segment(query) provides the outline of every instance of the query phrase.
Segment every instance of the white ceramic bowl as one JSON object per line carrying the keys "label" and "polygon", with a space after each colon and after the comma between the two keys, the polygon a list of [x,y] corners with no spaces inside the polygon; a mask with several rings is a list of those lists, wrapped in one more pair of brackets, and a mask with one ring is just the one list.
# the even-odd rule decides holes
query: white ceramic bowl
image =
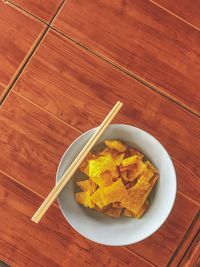
{"label": "white ceramic bowl", "polygon": [[[79,172],[74,175],[58,197],[59,204],[64,216],[71,226],[82,235],[87,238],[98,243],[116,246],[132,244],[146,238],[155,232],[164,222],[167,218],[174,204],[176,193],[176,176],[174,167],[171,158],[163,146],[152,136],[143,130],[129,125],[117,124],[111,124],[100,139],[98,144],[106,140],[118,139],[123,141],[130,146],[135,148],[142,152],[157,168],[160,174],[160,177],[156,186],[151,195],[151,203],[150,207],[141,219],[137,219],[122,217],[118,219],[111,218],[88,208],[85,208],[77,203],[74,195],[77,190],[75,183],[75,181],[83,179],[81,173]],[[60,162],[57,173],[56,180],[57,182],[64,172],[70,165],[80,151],[95,132],[96,128],[94,128],[85,133],[75,140],[65,152]]]}

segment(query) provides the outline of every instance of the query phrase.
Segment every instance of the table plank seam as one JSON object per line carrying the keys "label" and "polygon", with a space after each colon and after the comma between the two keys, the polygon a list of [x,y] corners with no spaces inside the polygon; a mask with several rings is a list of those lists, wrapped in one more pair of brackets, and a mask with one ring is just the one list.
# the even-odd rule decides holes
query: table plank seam
{"label": "table plank seam", "polygon": [[[200,215],[200,211],[198,211],[192,222],[188,228],[188,229],[174,252],[171,257],[167,265],[167,267],[168,267],[172,266],[173,262],[173,261],[175,257],[178,253],[178,252],[182,246],[189,235],[192,229],[199,219]],[[179,262],[180,264],[180,262],[183,258],[185,254],[188,249],[187,249],[181,258]],[[191,243],[192,243],[191,241],[188,247],[189,248]]]}
{"label": "table plank seam", "polygon": [[54,27],[50,26],[51,29],[55,31],[59,34],[64,36],[66,38],[73,43],[74,43],[79,46],[83,49],[96,56],[102,60],[106,62],[119,70],[133,79],[142,84],[147,88],[157,93],[166,98],[175,104],[179,107],[185,110],[186,110],[195,116],[195,117],[200,118],[200,113],[194,110],[185,104],[179,101],[179,100],[163,91],[162,90],[162,89],[152,84],[146,80],[140,77],[134,73],[121,66],[115,62],[103,55],[87,47],[75,40],[63,33],[61,31]]}
{"label": "table plank seam", "polygon": [[[183,256],[180,261],[181,266],[184,266],[184,263],[185,259],[189,258],[189,260],[192,260],[194,264],[195,267],[195,265],[198,260],[200,256],[199,257],[200,253],[200,245],[199,241],[200,237],[200,231],[198,231],[195,236],[191,242],[183,255]],[[195,246],[196,245],[197,247],[192,255],[188,255],[193,246]],[[191,257],[188,257],[189,256]]]}
{"label": "table plank seam", "polygon": [[8,85],[6,86],[4,94],[0,97],[0,105],[2,105],[5,100],[10,92],[23,71],[23,70],[28,63],[30,59],[36,50],[39,45],[41,41],[44,37],[48,29],[48,27],[46,27],[38,37],[33,44],[29,51],[26,55],[22,62],[20,64],[15,73],[12,77]]}
{"label": "table plank seam", "polygon": [[[38,197],[42,199],[42,200],[46,197],[43,197],[39,194],[32,190],[28,187],[21,183],[17,180],[15,179],[11,176],[4,172],[5,171],[0,170],[0,174],[1,173],[6,176],[6,177],[12,181],[18,186],[18,185],[34,194]],[[122,249],[127,251],[128,249],[129,253],[130,253],[135,256],[135,257],[140,258],[144,261],[152,266],[157,266],[142,256],[137,254],[125,247],[121,247]],[[57,203],[53,203],[53,206],[59,210],[60,210],[60,209]],[[60,223],[64,225],[65,227],[66,225],[67,224]]]}
{"label": "table plank seam", "polygon": [[156,266],[157,267],[157,265],[156,265],[149,260],[148,260],[135,252],[135,253],[127,247],[124,247],[122,248],[129,251],[129,253],[134,254],[132,255],[139,257],[137,258],[141,258],[146,262],[152,266]]}
{"label": "table plank seam", "polygon": [[[176,17],[178,19],[182,21],[192,27],[199,31],[200,31],[200,28],[197,26],[191,23],[175,13],[166,8],[160,4],[156,2],[153,0],[149,0],[151,3],[157,6],[165,11],[171,15]],[[22,7],[15,3],[11,0],[5,0],[3,1],[8,2],[23,12],[29,14],[31,16],[32,16],[42,22],[48,25],[53,24],[50,22],[46,22],[40,18],[28,11]],[[65,0],[63,0],[63,2],[59,5],[62,5]],[[60,11],[61,10],[59,6]]]}
{"label": "table plank seam", "polygon": [[10,0],[6,0],[5,2],[10,6],[16,9],[20,12],[26,15],[28,15],[45,24],[47,25],[49,24],[42,19],[36,16],[30,12],[26,10],[22,7],[15,3]]}
{"label": "table plank seam", "polygon": [[[4,104],[3,103],[6,99],[12,89],[17,81],[20,77],[23,71],[33,56],[37,50],[39,48],[40,44],[46,35],[47,35],[50,28],[50,25],[54,20],[58,14],[65,2],[65,0],[63,0],[59,8],[50,21],[49,25],[44,23],[45,27],[40,34],[33,44],[23,60],[17,69],[15,73],[11,79],[4,92],[0,98],[0,105]],[[14,6],[8,2],[7,3],[12,7]],[[27,12],[23,12],[27,15],[25,16],[29,16]],[[42,22],[38,20],[38,22],[39,22],[41,23]],[[31,16],[32,18],[32,15]]]}
{"label": "table plank seam", "polygon": [[6,89],[6,86],[0,82],[0,100],[1,98],[4,93]]}
{"label": "table plank seam", "polygon": [[176,191],[180,193],[178,194],[180,194],[192,202],[197,206],[200,208],[200,203],[195,200],[194,200],[190,198],[186,195],[179,191]]}
{"label": "table plank seam", "polygon": [[[29,191],[36,195],[42,199],[46,198],[45,197],[41,195],[37,192],[33,190],[29,187],[22,183],[18,180],[12,176],[5,172],[0,169],[0,173],[4,175],[14,182],[15,183],[21,186],[22,187],[23,187]],[[59,207],[57,203],[53,203],[53,206],[58,207]]]}
{"label": "table plank seam", "polygon": [[1,81],[0,82],[0,86],[5,87],[6,87]]}
{"label": "table plank seam", "polygon": [[160,8],[164,10],[170,14],[174,16],[190,26],[199,31],[200,31],[200,28],[197,26],[193,24],[181,17],[175,13],[164,7],[160,4],[158,3],[153,0],[149,0],[149,1]]}
{"label": "table plank seam", "polygon": [[29,99],[26,97],[22,95],[16,91],[12,90],[14,91],[11,92],[17,95],[33,105],[39,109],[53,117],[59,121],[66,125],[70,128],[74,130],[80,134],[83,134],[83,131],[82,131],[66,122],[49,111],[46,110],[41,107],[42,106],[37,105],[37,103],[33,102]]}
{"label": "table plank seam", "polygon": [[[53,22],[57,17],[62,10],[63,6],[64,6],[65,0],[62,2],[59,8],[48,24],[31,13],[27,11],[15,4],[10,0],[5,1],[11,3],[11,4],[16,7],[24,13],[26,13],[30,16],[32,16],[36,19],[48,26],[47,31],[48,33],[49,28],[51,28],[78,45],[105,61],[126,74],[144,85],[148,88],[154,91],[167,98],[174,103],[186,110],[190,112],[199,118],[200,117],[200,113],[191,108],[174,97],[170,95],[165,92],[160,88],[146,80],[140,77],[134,73],[121,66],[105,56],[104,55],[94,51],[68,36],[60,31],[56,28],[52,26],[51,26]],[[199,31],[200,29],[192,24],[191,24],[177,15],[165,8],[160,5],[152,0],[148,0],[162,9],[174,16],[193,27],[197,30]],[[0,98],[0,105],[2,100],[2,103],[6,97],[9,90],[11,90],[14,85],[16,81],[7,88],[5,95]],[[21,63],[21,73],[26,66],[26,64],[23,66]],[[45,33],[42,39],[41,37],[40,43],[46,35]],[[18,79],[17,74],[15,74],[16,80]],[[32,55],[28,60],[28,61],[31,60]],[[20,72],[19,75],[20,77]]]}

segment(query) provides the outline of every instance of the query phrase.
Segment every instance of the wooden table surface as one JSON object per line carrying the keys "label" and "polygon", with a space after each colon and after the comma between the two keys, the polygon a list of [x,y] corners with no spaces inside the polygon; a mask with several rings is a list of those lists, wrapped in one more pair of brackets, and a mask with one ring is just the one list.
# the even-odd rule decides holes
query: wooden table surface
{"label": "wooden table surface", "polygon": [[[1,102],[0,115],[0,260],[11,266],[77,267],[98,266],[112,267],[123,266],[139,267],[148,266],[200,266],[199,228],[200,186],[199,156],[200,152],[200,92],[199,88],[200,68],[200,0],[67,0],[13,0],[4,2],[0,0],[0,98]],[[75,138],[92,127],[98,126],[118,99],[124,103],[124,107],[116,118],[114,123],[127,123],[141,128],[153,135],[165,146],[173,160],[176,169],[178,184],[177,197],[172,211],[167,220],[157,232],[142,242],[123,247],[110,247],[97,244],[87,240],[74,231],[64,219],[56,202],[37,226],[29,219],[54,185],[57,166],[62,154]]]}

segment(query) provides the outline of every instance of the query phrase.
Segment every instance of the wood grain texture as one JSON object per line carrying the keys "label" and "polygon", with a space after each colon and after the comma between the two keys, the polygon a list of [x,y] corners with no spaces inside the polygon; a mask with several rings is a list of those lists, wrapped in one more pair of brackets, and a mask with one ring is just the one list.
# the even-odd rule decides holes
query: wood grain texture
{"label": "wood grain texture", "polygon": [[0,80],[3,84],[8,85],[13,76],[16,72],[28,52],[31,48],[38,37],[44,28],[43,24],[27,16],[11,7],[7,4],[0,1],[0,62]]}
{"label": "wood grain texture", "polygon": [[36,195],[22,186],[13,181],[8,177],[0,173],[0,214],[1,222],[0,233],[1,237],[0,242],[0,258],[13,267],[39,266],[60,267],[74,266],[78,267],[81,266],[88,267],[95,266],[100,267],[104,266],[112,267],[123,266],[138,267],[142,266],[147,267],[153,266],[137,256],[125,249],[118,247],[108,247],[91,242],[82,237],[69,226],[64,219],[61,213],[57,207],[51,207],[47,214],[41,223],[37,225],[31,222],[30,218],[42,200]]}
{"label": "wood grain texture", "polygon": [[193,111],[198,113],[200,110],[200,94],[198,89],[199,85],[200,61],[200,32],[151,2],[150,1],[130,0],[125,1],[121,0],[109,1],[104,0],[96,1],[84,0],[86,1],[76,0],[66,2],[61,11],[54,24],[57,29],[78,42],[97,53],[102,55],[128,71],[146,81],[154,86],[160,91],[186,106]]}
{"label": "wood grain texture", "polygon": [[[188,257],[187,251],[191,251],[189,252],[195,251],[195,252],[197,251],[189,248],[193,248],[193,244],[194,245],[198,242],[196,242],[198,235],[200,227],[200,212],[198,212],[189,228],[187,232],[176,251],[174,253],[174,257],[171,258],[169,266],[171,267],[175,267],[180,266],[181,262],[185,262],[183,261],[188,260],[193,259],[193,257]],[[189,255],[193,255],[191,252]],[[196,247],[195,245],[194,247]]]}
{"label": "wood grain texture", "polygon": [[30,13],[46,22],[49,22],[56,13],[60,6],[63,1],[63,0],[21,0],[13,0],[9,1],[11,2],[18,5],[19,6]]}
{"label": "wood grain texture", "polygon": [[198,0],[194,0],[190,1],[186,0],[175,0],[177,1],[169,0],[150,0],[160,5],[176,15],[177,15],[188,22],[195,26],[200,28],[200,1]]}
{"label": "wood grain texture", "polygon": [[0,104],[1,102],[1,98],[3,95],[5,90],[5,86],[4,85],[0,83]]}
{"label": "wood grain texture", "polygon": [[9,95],[0,111],[0,160],[1,164],[0,169],[4,171],[39,194],[46,196],[55,183],[55,176],[59,160],[66,149],[76,137],[78,137],[79,133],[53,117],[47,113],[42,111],[22,98],[12,93]]}
{"label": "wood grain texture", "polygon": [[195,266],[195,265],[197,262],[200,256],[200,232],[199,232],[193,241],[190,247],[189,248],[180,264],[181,267],[184,267]]}
{"label": "wood grain texture", "polygon": [[200,267],[200,256],[197,261],[198,262],[196,262],[194,267]]}
{"label": "wood grain texture", "polygon": [[[50,31],[38,50],[16,84],[13,90],[72,126],[84,131],[100,124],[103,118],[118,99],[125,104],[122,110],[115,120],[115,122],[132,124],[145,130],[154,135],[168,150],[174,161],[177,173],[178,181],[178,189],[183,193],[195,201],[199,202],[200,194],[200,187],[198,163],[197,162],[199,155],[198,149],[194,149],[197,145],[199,141],[200,129],[200,121],[195,116],[176,105],[166,98],[155,92],[145,87],[136,81],[102,60],[79,47],[57,33]],[[190,182],[188,185],[188,178]]]}

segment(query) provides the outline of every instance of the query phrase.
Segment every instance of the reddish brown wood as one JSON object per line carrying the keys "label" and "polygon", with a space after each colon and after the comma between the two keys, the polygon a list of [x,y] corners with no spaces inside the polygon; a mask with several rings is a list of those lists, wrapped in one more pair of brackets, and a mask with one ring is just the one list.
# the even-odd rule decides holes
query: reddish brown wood
{"label": "reddish brown wood", "polygon": [[184,237],[177,248],[174,252],[167,266],[174,267],[180,266],[181,262],[186,259],[188,259],[187,255],[188,255],[187,251],[189,251],[189,248],[192,247],[193,242],[198,239],[195,238],[199,235],[198,234],[200,227],[200,226],[199,211],[196,216],[194,218]]}
{"label": "reddish brown wood", "polygon": [[[59,118],[82,131],[85,131],[93,127],[98,125],[114,103],[119,99],[125,104],[121,112],[115,120],[115,122],[132,124],[141,128],[151,133],[163,143],[174,160],[178,179],[178,189],[189,197],[198,202],[200,195],[200,189],[198,161],[199,153],[195,148],[199,141],[200,129],[200,120],[190,113],[182,109],[166,98],[152,91],[126,75],[111,65],[105,62],[72,43],[65,38],[51,31],[44,40],[34,57],[16,84],[13,90],[17,92]],[[188,178],[190,182],[188,185]]]}
{"label": "reddish brown wood", "polygon": [[11,7],[7,4],[1,1],[0,2],[0,80],[3,84],[7,85],[10,81],[20,66],[26,55],[31,48],[38,37],[44,28],[43,24],[28,16],[27,16]]}
{"label": "reddish brown wood", "polygon": [[89,241],[82,237],[71,228],[65,221],[61,213],[57,207],[51,207],[47,214],[40,224],[33,223],[30,219],[32,215],[42,200],[36,195],[22,186],[13,181],[8,177],[0,173],[0,216],[1,220],[0,235],[0,259],[6,262],[12,267],[41,266],[50,266],[54,267],[61,266],[84,266],[88,267],[95,266],[99,267],[106,266],[112,267],[121,266],[149,267],[153,266],[129,251],[119,247],[108,247],[96,244]]}
{"label": "reddish brown wood", "polygon": [[0,111],[0,159],[1,165],[0,169],[4,171],[25,185],[29,186],[31,189],[44,196],[48,193],[55,183],[55,175],[59,160],[67,147],[79,134],[78,132],[53,117],[22,98],[12,93],[8,97]]}
{"label": "reddish brown wood", "polygon": [[200,256],[194,266],[195,267],[200,267]]}
{"label": "reddish brown wood", "polygon": [[63,1],[64,0],[47,0],[49,1],[43,0],[12,0],[11,2],[19,6],[30,13],[39,18],[47,22],[49,22],[56,13],[60,6]]}
{"label": "reddish brown wood", "polygon": [[195,266],[195,262],[196,264],[200,256],[200,231],[193,241],[189,249],[185,255],[183,259],[180,264],[180,266],[185,267]]}
{"label": "reddish brown wood", "polygon": [[156,87],[160,91],[186,106],[196,112],[200,111],[199,77],[200,67],[200,49],[199,45],[200,41],[200,31],[189,25],[178,18],[170,14],[162,8],[149,1],[139,1],[141,0],[127,1],[120,0],[110,1],[104,0],[96,1],[84,0],[86,1],[74,0],[66,2],[54,25],[58,30],[90,49],[100,54],[125,69]]}
{"label": "reddish brown wood", "polygon": [[4,85],[0,83],[0,101],[1,103],[1,99],[4,94],[5,88],[5,86]]}
{"label": "reddish brown wood", "polygon": [[198,0],[189,1],[187,0],[175,0],[177,1],[169,0],[150,0],[160,5],[176,15],[180,17],[193,25],[197,27],[200,27],[200,1]]}

